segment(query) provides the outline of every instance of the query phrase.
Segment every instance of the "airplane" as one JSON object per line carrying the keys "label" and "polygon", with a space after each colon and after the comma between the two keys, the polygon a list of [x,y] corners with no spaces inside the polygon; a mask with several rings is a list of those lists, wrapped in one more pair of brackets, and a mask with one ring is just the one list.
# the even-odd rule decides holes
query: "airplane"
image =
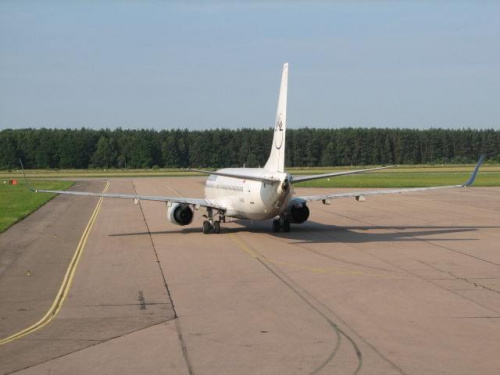
{"label": "airplane", "polygon": [[209,175],[205,184],[205,198],[190,198],[166,196],[154,196],[127,194],[97,193],[74,191],[49,190],[35,189],[29,186],[25,176],[25,184],[32,192],[112,198],[134,199],[135,203],[141,200],[165,202],[167,206],[167,219],[173,224],[184,226],[192,223],[195,209],[206,208],[206,219],[203,223],[203,233],[220,233],[222,223],[226,222],[226,217],[247,220],[272,220],[272,231],[277,232],[289,232],[292,224],[302,224],[308,220],[310,213],[307,202],[320,201],[328,205],[332,199],[353,197],[360,201],[364,201],[366,196],[388,194],[393,194],[451,188],[463,188],[472,185],[480,167],[484,160],[484,154],[479,160],[469,179],[463,184],[455,185],[419,188],[411,188],[358,192],[339,193],[305,196],[294,196],[293,185],[300,182],[367,172],[391,168],[389,166],[308,176],[293,176],[285,171],[285,157],[287,106],[288,62],[283,67],[272,145],[269,157],[263,168],[230,168],[213,171],[190,169],[188,170]]}

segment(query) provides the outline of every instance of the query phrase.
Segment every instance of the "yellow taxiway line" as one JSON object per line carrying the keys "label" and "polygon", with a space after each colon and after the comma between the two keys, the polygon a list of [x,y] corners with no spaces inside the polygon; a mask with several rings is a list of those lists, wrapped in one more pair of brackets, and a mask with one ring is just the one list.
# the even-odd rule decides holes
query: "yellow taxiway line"
{"label": "yellow taxiway line", "polygon": [[[81,237],[75,252],[66,272],[61,286],[51,306],[47,312],[39,321],[28,327],[10,336],[0,340],[0,345],[6,344],[36,331],[42,328],[51,322],[58,314],[67,296],[73,280],[76,270],[78,264],[89,236],[91,230],[94,224],[103,201],[103,196],[98,201],[98,202],[88,223]],[[102,193],[105,193],[108,189],[110,184],[108,181]]]}

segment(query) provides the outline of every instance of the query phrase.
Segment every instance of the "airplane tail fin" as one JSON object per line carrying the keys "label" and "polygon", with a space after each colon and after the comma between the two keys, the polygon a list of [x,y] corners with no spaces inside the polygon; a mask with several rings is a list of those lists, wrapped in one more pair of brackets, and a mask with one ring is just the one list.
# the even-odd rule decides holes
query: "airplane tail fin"
{"label": "airplane tail fin", "polygon": [[286,115],[287,109],[287,96],[288,74],[288,63],[284,63],[283,69],[278,104],[274,131],[273,142],[270,155],[265,165],[265,169],[267,169],[276,172],[284,172],[285,152]]}

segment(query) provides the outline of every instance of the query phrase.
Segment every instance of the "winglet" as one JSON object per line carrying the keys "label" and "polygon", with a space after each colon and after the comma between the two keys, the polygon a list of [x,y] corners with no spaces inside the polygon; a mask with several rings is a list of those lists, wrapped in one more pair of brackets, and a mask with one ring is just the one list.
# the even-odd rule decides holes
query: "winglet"
{"label": "winglet", "polygon": [[23,164],[21,159],[19,159],[19,160],[21,167],[24,178],[25,184],[28,190],[32,191],[33,192],[37,192],[36,190],[29,186],[28,182],[24,169]]}
{"label": "winglet", "polygon": [[484,160],[485,156],[483,155],[482,154],[475,168],[468,181],[467,181],[461,186],[466,187],[467,187],[473,184],[480,167]]}

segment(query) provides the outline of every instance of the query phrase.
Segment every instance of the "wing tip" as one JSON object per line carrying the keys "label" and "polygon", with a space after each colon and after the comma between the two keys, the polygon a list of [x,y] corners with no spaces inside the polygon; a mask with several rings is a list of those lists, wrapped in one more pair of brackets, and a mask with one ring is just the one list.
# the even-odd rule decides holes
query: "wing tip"
{"label": "wing tip", "polygon": [[28,180],[26,176],[23,164],[21,158],[19,160],[21,167],[26,188],[31,191],[34,192],[38,192],[38,191],[34,189],[29,185]]}
{"label": "wing tip", "polygon": [[464,187],[468,187],[472,185],[474,183],[480,167],[483,163],[485,159],[485,154],[481,155],[470,177],[462,186]]}

